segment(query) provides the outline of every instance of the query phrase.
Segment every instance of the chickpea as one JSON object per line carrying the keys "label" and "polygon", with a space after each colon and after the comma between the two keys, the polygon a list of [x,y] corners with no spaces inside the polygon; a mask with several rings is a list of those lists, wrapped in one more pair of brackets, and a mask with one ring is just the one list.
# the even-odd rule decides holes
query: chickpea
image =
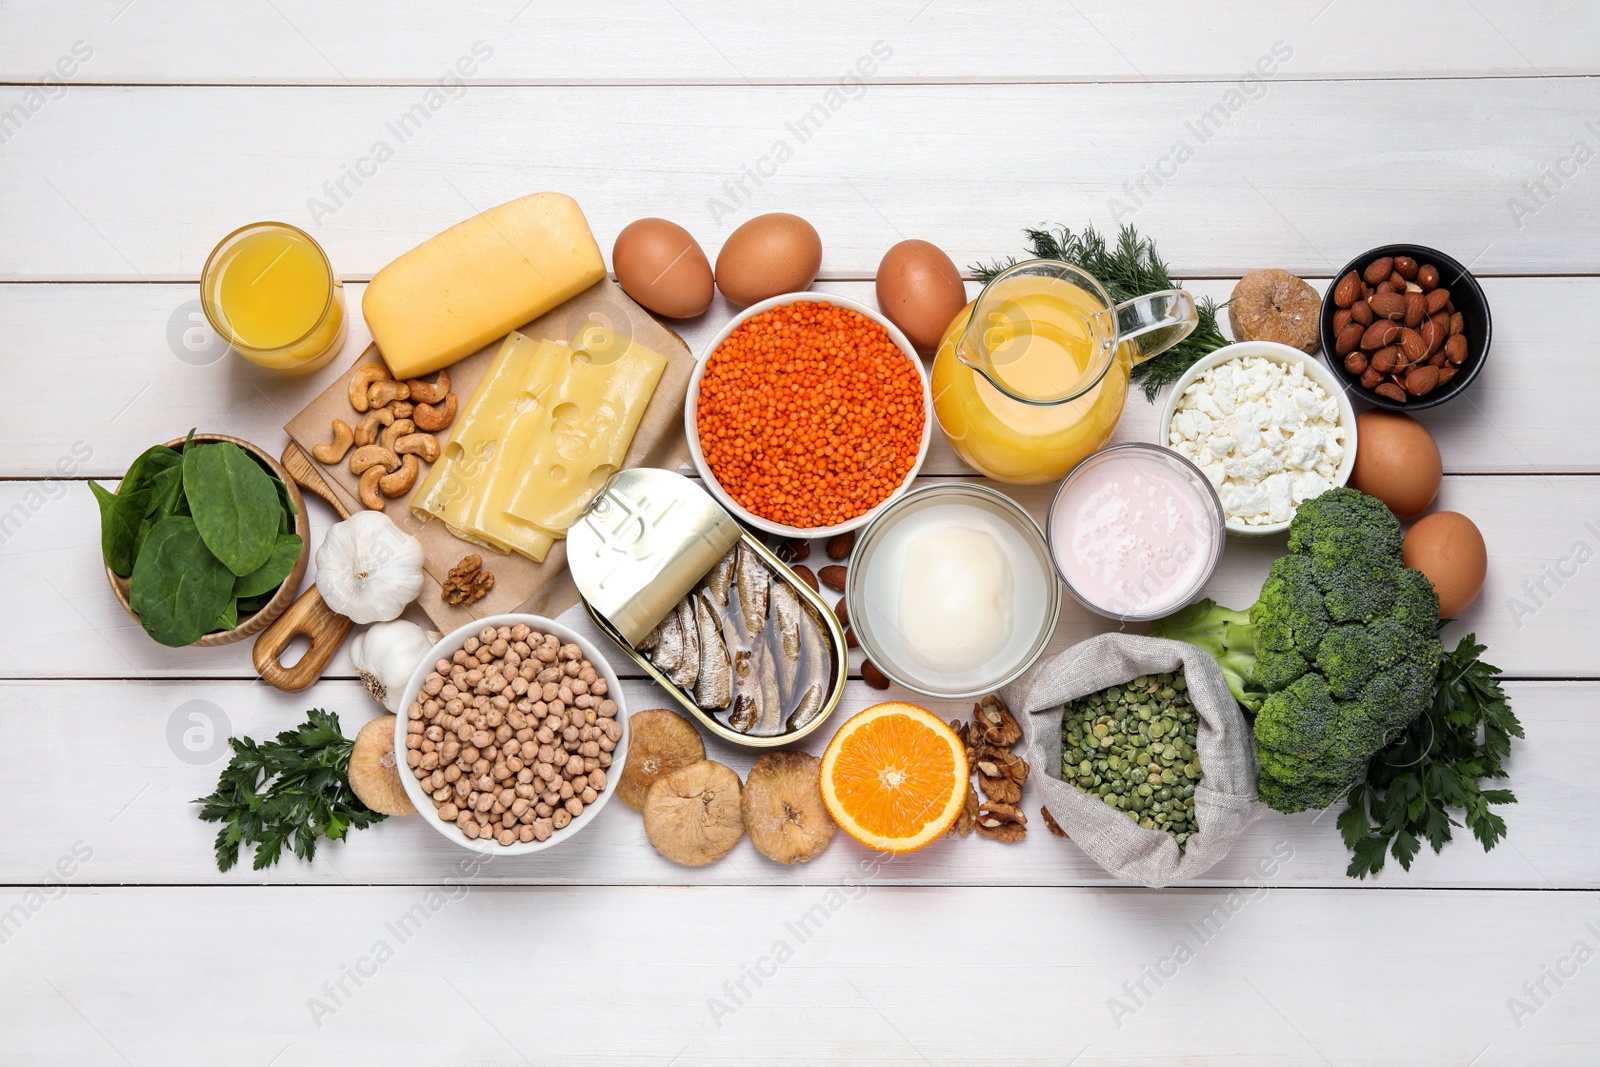
{"label": "chickpea", "polygon": [[442,804],[448,801],[451,795],[451,791],[446,787],[433,790],[430,794],[436,804]]}
{"label": "chickpea", "polygon": [[607,782],[607,778],[605,771],[597,768],[589,773],[588,778],[589,786],[598,792],[605,789]]}
{"label": "chickpea", "polygon": [[439,695],[444,685],[444,678],[437,670],[426,676],[421,690],[430,697]]}
{"label": "chickpea", "polygon": [[443,821],[448,822],[455,822],[460,814],[457,806],[446,798],[446,800],[440,804],[438,811],[439,818]]}
{"label": "chickpea", "polygon": [[612,764],[613,759],[611,751],[602,751],[599,757],[597,757],[597,768],[609,768]]}
{"label": "chickpea", "polygon": [[462,832],[469,840],[476,840],[479,836],[479,828],[475,821],[468,821],[465,825],[461,826]]}
{"label": "chickpea", "polygon": [[494,779],[489,774],[483,774],[478,776],[474,784],[479,791],[487,791],[495,788],[496,784]]}
{"label": "chickpea", "polygon": [[477,794],[476,800],[472,805],[474,810],[479,813],[487,813],[495,801],[494,795],[486,792],[481,792]]}
{"label": "chickpea", "polygon": [[552,835],[554,828],[553,821],[549,818],[542,818],[535,821],[532,828],[535,839],[541,841],[547,840]]}
{"label": "chickpea", "polygon": [[439,756],[437,752],[424,752],[420,754],[419,766],[426,771],[433,771],[438,767],[439,761]]}
{"label": "chickpea", "polygon": [[557,830],[565,828],[571,822],[572,816],[564,807],[553,812],[552,821],[553,828]]}
{"label": "chickpea", "polygon": [[572,798],[575,792],[570,781],[564,780],[560,784],[558,795],[561,800],[566,800]]}
{"label": "chickpea", "polygon": [[515,797],[510,805],[510,811],[515,815],[520,817],[530,809],[531,803],[527,798],[519,797]]}
{"label": "chickpea", "polygon": [[540,817],[549,817],[555,809],[549,804],[540,799],[534,806],[535,813]]}
{"label": "chickpea", "polygon": [[598,792],[593,787],[585,786],[579,794],[577,799],[584,805],[594,804],[598,796]]}
{"label": "chickpea", "polygon": [[444,778],[447,783],[455,783],[461,776],[461,768],[457,763],[452,763],[443,769]]}
{"label": "chickpea", "polygon": [[533,799],[539,795],[539,791],[531,784],[518,783],[514,788],[514,796]]}
{"label": "chickpea", "polygon": [[614,718],[617,713],[617,706],[615,702],[608,699],[601,702],[597,710],[599,716],[603,718]]}
{"label": "chickpea", "polygon": [[407,752],[406,759],[408,767],[415,768],[419,767],[421,759],[421,755],[420,751],[412,750]]}
{"label": "chickpea", "polygon": [[[605,679],[601,678],[590,684],[590,694],[597,696],[604,696],[608,690],[608,684]],[[615,708],[613,704],[613,713],[615,712]]]}
{"label": "chickpea", "polygon": [[584,806],[583,802],[578,796],[574,796],[565,800],[564,809],[574,816],[581,814]]}
{"label": "chickpea", "polygon": [[579,754],[586,758],[594,758],[598,756],[599,752],[599,746],[597,742],[591,740],[582,743],[579,749]]}

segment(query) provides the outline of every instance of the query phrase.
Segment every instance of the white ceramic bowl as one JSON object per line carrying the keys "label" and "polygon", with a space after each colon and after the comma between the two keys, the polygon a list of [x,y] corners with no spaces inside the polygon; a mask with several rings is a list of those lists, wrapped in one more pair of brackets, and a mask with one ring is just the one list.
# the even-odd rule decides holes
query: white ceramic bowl
{"label": "white ceramic bowl", "polygon": [[[1345,432],[1344,455],[1329,485],[1339,487],[1347,484],[1355,461],[1357,438],[1355,414],[1344,382],[1336,376],[1318,359],[1290,346],[1266,341],[1247,341],[1230,344],[1200,359],[1179,378],[1168,392],[1158,423],[1156,444],[1169,448],[1170,424],[1182,394],[1198,377],[1212,368],[1242,357],[1264,357],[1284,364],[1302,366],[1305,374],[1335,399],[1339,409],[1339,423]],[[1286,532],[1291,522],[1256,525],[1246,525],[1229,517],[1226,522],[1227,532],[1253,537],[1280,534]]]}
{"label": "white ceramic bowl", "polygon": [[[698,360],[689,382],[685,403],[685,430],[693,465],[716,500],[744,523],[770,534],[803,539],[826,537],[856,529],[866,524],[911,486],[927,455],[932,437],[933,401],[929,374],[921,359],[902,331],[878,311],[848,298],[818,292],[800,292],[781,295],[751,305],[738,314],[711,339]],[[697,426],[697,410],[701,380],[708,358],[742,323],[767,310],[802,301],[824,303],[852,310],[883,326],[918,374],[923,389],[924,415],[920,447],[916,458],[901,484],[882,501],[864,513],[839,524],[810,528],[791,527],[756,515],[737,503],[715,478],[700,448]]]}
{"label": "white ceramic bowl", "polygon": [[607,684],[606,697],[617,702],[617,719],[624,729],[612,753],[613,765],[607,769],[608,787],[566,826],[544,841],[518,842],[505,847],[492,840],[470,839],[456,826],[441,819],[431,795],[424,791],[412,771],[401,761],[400,776],[405,792],[425,822],[453,843],[484,854],[507,857],[520,856],[551,848],[572,838],[595,819],[611,798],[625,761],[631,734],[627,722],[627,710],[619,680],[610,664],[589,641],[566,626],[542,616],[512,613],[488,616],[456,629],[434,644],[424,661],[415,669],[400,699],[396,725],[396,753],[405,753],[407,710],[420,694],[423,681],[438,659],[450,659],[468,637],[477,635],[483,628],[524,624],[541,633],[553,633],[564,643],[575,643]]}

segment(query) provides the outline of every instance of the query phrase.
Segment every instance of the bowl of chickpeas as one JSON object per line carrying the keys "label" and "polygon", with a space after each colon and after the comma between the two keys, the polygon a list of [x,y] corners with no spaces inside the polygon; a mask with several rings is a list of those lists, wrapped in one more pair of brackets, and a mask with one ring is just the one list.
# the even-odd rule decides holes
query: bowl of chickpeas
{"label": "bowl of chickpeas", "polygon": [[427,823],[455,844],[491,855],[514,856],[540,851],[570,839],[596,818],[610,798],[625,760],[628,742],[627,715],[619,679],[603,655],[585,638],[554,620],[531,614],[500,614],[479,619],[442,637],[412,674],[402,697],[396,723],[396,751],[405,755],[399,774],[407,795]]}

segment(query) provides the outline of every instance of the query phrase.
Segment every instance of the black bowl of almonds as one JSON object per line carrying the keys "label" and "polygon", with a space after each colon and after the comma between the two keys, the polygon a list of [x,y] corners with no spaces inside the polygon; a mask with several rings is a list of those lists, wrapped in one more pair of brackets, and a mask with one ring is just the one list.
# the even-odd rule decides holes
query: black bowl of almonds
{"label": "black bowl of almonds", "polygon": [[1487,301],[1476,279],[1455,259],[1435,249],[1409,244],[1391,244],[1372,249],[1355,258],[1339,272],[1323,299],[1320,316],[1321,338],[1327,362],[1349,382],[1353,393],[1375,407],[1393,411],[1415,411],[1439,406],[1465,390],[1481,371],[1490,346],[1492,325]]}

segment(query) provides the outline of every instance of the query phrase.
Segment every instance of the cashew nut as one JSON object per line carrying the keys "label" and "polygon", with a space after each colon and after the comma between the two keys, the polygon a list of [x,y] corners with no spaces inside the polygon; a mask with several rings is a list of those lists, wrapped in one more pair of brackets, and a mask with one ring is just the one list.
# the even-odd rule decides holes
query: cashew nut
{"label": "cashew nut", "polygon": [[391,424],[380,433],[377,443],[391,451],[395,451],[395,443],[400,437],[415,433],[415,427],[412,420],[407,418],[396,418]]}
{"label": "cashew nut", "polygon": [[440,453],[440,447],[436,438],[430,433],[413,433],[397,438],[392,447],[397,454],[418,456],[424,461],[430,463],[437,461]]}
{"label": "cashew nut", "polygon": [[409,379],[406,383],[409,388],[409,396],[413,400],[429,404],[438,404],[451,390],[451,380],[448,370],[440,370],[434,383],[430,384],[419,379]]}
{"label": "cashew nut", "polygon": [[383,407],[397,400],[408,400],[410,394],[409,387],[403,382],[388,380],[375,383],[368,389],[368,397],[369,405],[373,408]]}
{"label": "cashew nut", "polygon": [[388,408],[393,414],[396,419],[404,419],[413,417],[414,405],[410,401],[404,400],[397,400],[388,405]]}
{"label": "cashew nut", "polygon": [[369,389],[376,382],[393,379],[386,366],[378,362],[359,366],[351,377],[348,388],[348,397],[351,407],[358,412],[363,413],[369,410]]}
{"label": "cashew nut", "polygon": [[417,456],[408,454],[403,459],[403,463],[399,471],[380,477],[378,485],[383,495],[392,498],[401,496],[412,487],[418,477],[419,465]]}
{"label": "cashew nut", "polygon": [[413,415],[413,421],[418,429],[432,433],[445,429],[457,415],[457,395],[452,392],[446,395],[442,408],[428,403],[417,404]]}
{"label": "cashew nut", "polygon": [[329,444],[314,446],[312,452],[315,459],[326,465],[334,465],[342,460],[353,444],[353,432],[348,423],[340,419],[334,419],[332,425],[333,441]]}
{"label": "cashew nut", "polygon": [[381,511],[386,508],[386,501],[379,491],[379,484],[384,475],[383,466],[374,466],[367,469],[360,478],[358,495],[361,502],[366,509]]}
{"label": "cashew nut", "polygon": [[351,456],[349,466],[351,473],[361,475],[376,466],[381,466],[385,472],[393,473],[401,464],[400,458],[394,452],[375,444],[358,447]]}
{"label": "cashew nut", "polygon": [[378,408],[368,412],[360,421],[354,431],[354,441],[357,446],[371,445],[376,441],[380,432],[380,426],[387,426],[393,424],[394,414],[388,408]]}

